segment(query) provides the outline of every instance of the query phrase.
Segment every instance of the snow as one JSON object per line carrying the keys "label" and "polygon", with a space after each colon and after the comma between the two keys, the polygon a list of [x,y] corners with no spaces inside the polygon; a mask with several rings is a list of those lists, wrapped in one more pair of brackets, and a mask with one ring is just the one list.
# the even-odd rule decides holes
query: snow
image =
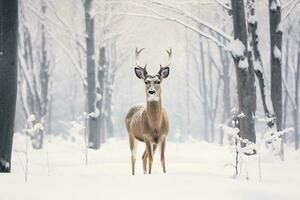
{"label": "snow", "polygon": [[273,0],[271,4],[270,9],[272,11],[276,11],[277,7],[276,0]]}
{"label": "snow", "polygon": [[247,166],[248,181],[244,176],[233,178],[234,170],[232,166],[234,155],[229,147],[191,140],[181,144],[167,142],[166,161],[167,173],[163,175],[157,153],[154,158],[153,175],[143,175],[142,169],[141,155],[144,149],[144,144],[139,143],[136,171],[136,176],[131,176],[129,144],[127,140],[113,139],[108,140],[98,151],[88,150],[88,165],[85,166],[84,141],[77,138],[72,142],[58,137],[49,138],[46,149],[40,150],[29,149],[28,155],[29,159],[28,168],[28,183],[24,181],[23,167],[25,162],[24,154],[20,153],[25,147],[25,136],[15,133],[12,162],[12,174],[0,174],[0,199],[7,200],[52,200],[67,199],[78,200],[87,199],[92,200],[97,199],[138,199],[153,200],[153,198],[178,200],[187,199],[191,200],[196,199],[228,199],[233,200],[237,199],[276,200],[283,199],[298,200],[300,196],[299,186],[300,182],[299,163],[300,155],[287,148],[286,162],[281,162],[278,158],[271,155],[265,150],[261,154],[262,182],[258,182],[257,156],[250,157],[243,159],[243,166]]}
{"label": "snow", "polygon": [[281,6],[281,0],[273,0],[271,4],[270,9],[272,11],[276,11],[278,7],[279,9]]}
{"label": "snow", "polygon": [[273,54],[275,58],[281,60],[281,52],[277,46],[275,45],[274,47]]}
{"label": "snow", "polygon": [[254,60],[254,70],[258,70],[262,72],[263,70],[259,61],[258,60]]}
{"label": "snow", "polygon": [[92,117],[90,118],[95,118],[96,116],[95,112],[92,112],[88,114],[87,117],[89,118]]}
{"label": "snow", "polygon": [[96,93],[96,100],[99,101],[102,99],[102,95],[98,93]]}
{"label": "snow", "polygon": [[248,19],[248,22],[251,24],[255,24],[257,21],[257,16],[255,15],[250,15]]}
{"label": "snow", "polygon": [[5,168],[9,168],[9,164],[10,165],[8,161],[1,159],[0,160],[1,165],[5,167]]}
{"label": "snow", "polygon": [[236,116],[239,118],[243,118],[247,116],[242,112]]}
{"label": "snow", "polygon": [[245,59],[241,59],[239,62],[239,68],[243,69],[247,69],[248,67],[248,62],[246,58]]}
{"label": "snow", "polygon": [[238,57],[243,57],[245,49],[245,47],[242,42],[238,39],[234,39],[236,40],[232,40],[230,44],[230,48],[233,56],[237,58]]}
{"label": "snow", "polygon": [[27,122],[31,122],[35,121],[35,115],[32,114],[28,117]]}
{"label": "snow", "polygon": [[276,29],[276,32],[282,32],[283,30],[282,23],[279,23]]}
{"label": "snow", "polygon": [[97,118],[98,118],[100,114],[100,113],[99,109],[95,106],[94,111],[95,109],[94,116],[92,117]]}

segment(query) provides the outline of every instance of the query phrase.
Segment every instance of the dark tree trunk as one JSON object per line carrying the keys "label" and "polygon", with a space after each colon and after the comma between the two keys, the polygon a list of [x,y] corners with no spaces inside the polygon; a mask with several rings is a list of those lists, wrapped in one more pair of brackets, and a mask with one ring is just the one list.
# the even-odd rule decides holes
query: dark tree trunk
{"label": "dark tree trunk", "polygon": [[92,5],[93,0],[85,0],[84,3],[85,19],[86,41],[86,54],[87,76],[87,111],[89,115],[88,122],[89,147],[95,149],[100,149],[100,139],[98,121],[98,115],[100,111],[96,112],[96,73],[95,62],[94,29],[94,16],[91,15]]}
{"label": "dark tree trunk", "polygon": [[281,21],[281,7],[277,5],[277,0],[269,0],[270,27],[270,50],[271,56],[270,54],[271,62],[270,60],[271,70],[271,98],[276,119],[277,130],[279,131],[282,130],[282,81],[281,62],[282,40],[282,32],[279,28],[279,25]]}
{"label": "dark tree trunk", "polygon": [[[269,11],[270,33],[270,56],[271,62],[270,60],[271,68],[271,98],[274,111],[276,120],[277,131],[282,131],[282,71],[281,67],[282,47],[282,32],[280,22],[281,24],[281,6],[279,0],[269,0]],[[283,141],[282,139],[281,144],[280,156],[283,161],[284,159],[284,154]]]}
{"label": "dark tree trunk", "polygon": [[[252,55],[251,51],[248,51],[247,42],[247,34],[245,14],[244,1],[231,0],[234,30],[234,40],[240,40],[244,47],[243,55],[237,56],[233,56],[236,70],[237,78],[238,102],[239,105],[238,112],[244,114],[244,116],[239,118],[240,134],[241,138],[247,139],[252,142],[256,142],[255,127],[255,123],[254,118],[256,107],[256,92],[254,82],[254,73]],[[244,67],[241,67],[241,61],[246,62],[248,66]]]}
{"label": "dark tree trunk", "polygon": [[14,123],[16,103],[17,87],[17,44],[18,22],[18,0],[0,0],[0,67],[0,135],[0,172],[10,172],[11,168],[11,158],[13,137],[14,127]]}
{"label": "dark tree trunk", "polygon": [[[265,117],[270,118],[268,117],[273,117],[273,114],[271,114],[266,102],[265,87],[263,70],[263,66],[260,52],[258,46],[259,39],[258,36],[257,32],[258,22],[256,21],[255,6],[255,0],[247,0],[248,14],[248,25],[249,41],[251,49],[250,51],[254,52],[253,53],[255,69],[255,74],[258,80],[260,91],[263,106]],[[273,127],[274,123],[275,122],[271,121],[267,123],[268,127]]]}

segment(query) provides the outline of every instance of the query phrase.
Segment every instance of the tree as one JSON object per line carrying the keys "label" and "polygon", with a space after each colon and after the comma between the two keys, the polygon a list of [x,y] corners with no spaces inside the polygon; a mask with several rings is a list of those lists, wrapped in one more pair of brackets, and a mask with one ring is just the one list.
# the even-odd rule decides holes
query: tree
{"label": "tree", "polygon": [[[282,39],[281,16],[281,2],[278,0],[269,0],[269,12],[270,34],[270,59],[271,73],[271,98],[276,120],[277,131],[282,131],[282,71],[281,67],[282,47]],[[280,155],[283,160],[283,150],[283,140],[282,142]]]}
{"label": "tree", "polygon": [[21,16],[19,32],[19,41],[18,45],[20,54],[18,58],[19,60],[19,78],[18,82],[19,86],[23,90],[19,90],[19,96],[23,109],[26,118],[33,114],[35,115],[35,120],[29,123],[38,124],[40,128],[30,135],[32,142],[32,146],[37,149],[42,149],[45,135],[48,131],[49,125],[49,104],[51,100],[49,93],[50,87],[50,78],[51,74],[49,50],[47,28],[46,19],[45,21],[47,8],[46,2],[42,0],[40,3],[40,18],[38,18],[37,25],[40,31],[38,35],[37,44],[33,41],[36,39],[32,37],[34,31],[28,26],[28,19],[26,15],[24,3],[20,3],[20,14]]}
{"label": "tree", "polygon": [[18,22],[18,0],[0,0],[0,23],[1,27],[0,34],[0,94],[1,98],[0,99],[0,172],[10,172],[11,168],[11,158],[14,126],[15,110],[16,106],[17,84],[17,44]]}
{"label": "tree", "polygon": [[99,116],[99,111],[96,106],[96,75],[95,56],[95,52],[94,29],[94,19],[92,7],[93,0],[83,0],[84,6],[85,19],[86,41],[86,55],[87,77],[87,103],[88,121],[88,125],[89,147],[95,149],[100,149],[100,141],[99,122],[98,118]]}
{"label": "tree", "polygon": [[[231,104],[230,81],[230,75],[229,71],[230,67],[230,54],[227,52],[226,52],[219,47],[219,52],[221,60],[222,66],[222,73],[223,91],[223,96],[222,94],[223,100],[223,104],[222,123],[225,124],[230,125],[231,121]],[[220,144],[223,144],[224,137],[224,133],[223,129],[221,129],[220,142]]]}
{"label": "tree", "polygon": [[234,29],[234,40],[232,46],[232,52],[236,70],[237,81],[238,97],[238,105],[239,119],[240,135],[243,139],[247,139],[252,142],[256,142],[255,127],[255,123],[254,119],[256,107],[256,92],[254,82],[255,81],[254,72],[252,53],[248,48],[248,38],[246,26],[246,21],[244,5],[244,1],[239,1],[231,0],[233,21]]}
{"label": "tree", "polygon": [[271,82],[271,97],[274,110],[276,119],[277,130],[279,131],[282,130],[282,77],[281,62],[282,40],[282,32],[280,23],[281,21],[281,6],[279,0],[269,0],[269,7],[270,29],[270,50]]}
{"label": "tree", "polygon": [[293,111],[294,132],[295,138],[295,148],[296,150],[299,149],[299,125],[298,127],[299,119],[299,93],[300,87],[299,89],[300,81],[300,43],[298,40],[298,46],[297,61],[297,65],[295,73],[295,105]]}

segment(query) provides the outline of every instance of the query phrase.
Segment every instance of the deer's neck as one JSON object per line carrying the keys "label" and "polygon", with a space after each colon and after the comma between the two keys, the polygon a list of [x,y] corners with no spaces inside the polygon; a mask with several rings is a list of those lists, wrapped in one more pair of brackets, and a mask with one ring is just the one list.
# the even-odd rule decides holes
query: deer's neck
{"label": "deer's neck", "polygon": [[159,95],[158,99],[154,100],[147,100],[147,115],[148,121],[151,127],[151,128],[155,129],[160,127],[161,123],[162,113],[161,98]]}

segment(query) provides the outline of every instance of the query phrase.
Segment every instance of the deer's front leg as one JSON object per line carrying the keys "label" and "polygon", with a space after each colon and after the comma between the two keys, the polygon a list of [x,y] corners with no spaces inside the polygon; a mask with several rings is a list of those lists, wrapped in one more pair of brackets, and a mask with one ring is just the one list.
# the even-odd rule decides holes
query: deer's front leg
{"label": "deer's front leg", "polygon": [[164,173],[166,173],[165,162],[165,149],[166,141],[165,137],[163,137],[159,145],[160,151],[160,155],[161,163],[163,170]]}
{"label": "deer's front leg", "polygon": [[153,160],[152,145],[150,141],[146,138],[145,140],[146,148],[148,153],[149,161],[149,174],[151,174],[151,172]]}
{"label": "deer's front leg", "polygon": [[135,164],[136,160],[137,148],[137,141],[132,137],[130,137],[129,140],[130,147],[131,153],[131,159],[132,171],[132,175],[136,174],[135,173]]}

